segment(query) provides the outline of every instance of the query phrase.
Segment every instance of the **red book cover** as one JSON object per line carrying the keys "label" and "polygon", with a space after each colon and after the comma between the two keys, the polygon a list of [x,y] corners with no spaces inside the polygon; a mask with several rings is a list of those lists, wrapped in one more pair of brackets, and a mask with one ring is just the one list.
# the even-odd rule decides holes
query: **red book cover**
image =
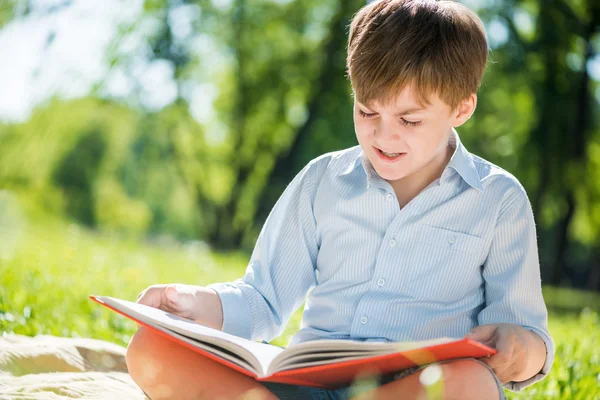
{"label": "red book cover", "polygon": [[[309,342],[290,347],[285,350],[270,345],[253,342],[209,328],[166,312],[123,300],[91,295],[91,299],[108,308],[160,334],[209,358],[257,380],[323,388],[335,389],[348,385],[358,377],[365,378],[370,376],[398,372],[417,365],[424,365],[440,361],[469,357],[478,358],[495,354],[496,350],[471,339],[449,339],[445,342],[432,344],[433,341],[416,342],[409,344],[410,349],[402,349],[403,343],[398,343],[398,349],[393,349],[394,342],[381,345],[361,342],[349,347],[346,354],[358,348],[365,355],[345,357],[317,362],[300,363],[291,369],[268,371],[260,370],[258,358],[264,363],[285,360],[286,352],[290,352],[290,356],[319,356],[322,352],[323,341],[311,351]],[[235,357],[227,357],[231,352],[242,357],[252,352],[257,358],[251,357],[253,366],[249,366]],[[340,351],[346,350],[339,340],[330,342],[337,345],[335,350]],[[293,354],[289,351],[302,346],[307,349],[301,353]],[[362,350],[378,349],[368,354]],[[218,351],[221,345],[223,352]]]}

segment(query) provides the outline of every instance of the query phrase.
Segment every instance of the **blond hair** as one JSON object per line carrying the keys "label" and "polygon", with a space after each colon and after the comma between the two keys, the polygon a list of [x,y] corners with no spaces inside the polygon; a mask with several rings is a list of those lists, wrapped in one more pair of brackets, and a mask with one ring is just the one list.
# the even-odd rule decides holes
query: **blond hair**
{"label": "blond hair", "polygon": [[414,0],[379,0],[365,6],[358,11],[351,22],[348,43],[347,71],[356,99],[366,105],[376,101],[384,105],[388,104],[408,85],[415,91],[420,104],[428,104],[428,96],[434,92],[447,104],[455,109],[464,98],[477,91],[487,63],[488,47],[484,27],[478,16],[466,7],[454,1]]}

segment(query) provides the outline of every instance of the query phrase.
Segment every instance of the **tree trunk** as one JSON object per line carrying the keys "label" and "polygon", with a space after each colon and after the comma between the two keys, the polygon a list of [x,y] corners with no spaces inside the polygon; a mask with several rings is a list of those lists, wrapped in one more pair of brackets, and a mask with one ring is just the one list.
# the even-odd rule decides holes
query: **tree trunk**
{"label": "tree trunk", "polygon": [[573,113],[574,117],[569,137],[569,146],[567,152],[569,161],[574,162],[583,176],[574,183],[569,175],[563,182],[566,192],[567,210],[559,225],[557,241],[551,283],[555,285],[560,285],[568,262],[566,257],[569,241],[569,228],[575,212],[576,206],[574,191],[576,185],[585,180],[583,167],[586,162],[586,146],[591,116],[591,95],[589,85],[590,81],[588,71],[585,67],[589,61],[595,56],[591,40],[600,22],[600,7],[596,7],[593,12],[592,17],[584,32],[583,38],[586,45],[586,49],[582,65],[581,80],[577,89],[576,100],[573,105]]}
{"label": "tree trunk", "polygon": [[561,220],[557,230],[556,251],[554,259],[550,283],[556,286],[560,286],[562,282],[564,275],[566,260],[565,254],[568,247],[568,232],[575,210],[575,200],[572,192],[567,193],[567,212]]}
{"label": "tree trunk", "polygon": [[[237,158],[235,150],[232,154],[231,164],[234,168],[236,177],[230,198],[223,206],[216,209],[216,225],[208,240],[211,246],[220,249],[230,249],[239,247],[242,236],[243,228],[235,226],[234,222],[239,201],[243,192],[243,188],[253,167],[247,161]],[[243,144],[248,106],[248,89],[245,74],[246,55],[244,49],[243,39],[244,33],[246,0],[235,0],[232,22],[234,27],[233,44],[236,56],[237,94],[233,112],[232,128],[231,133],[234,141],[233,149],[240,149]]]}
{"label": "tree trunk", "polygon": [[319,75],[315,82],[308,101],[308,118],[297,131],[291,144],[288,149],[279,154],[267,180],[267,184],[261,195],[255,223],[262,224],[266,219],[277,198],[297,173],[301,150],[309,139],[314,124],[318,116],[323,94],[330,92],[334,86],[335,81],[342,78],[346,67],[335,63],[337,52],[344,50],[347,37],[346,26],[354,9],[352,1],[341,0],[337,13],[331,19],[329,34],[323,46],[324,58]]}
{"label": "tree trunk", "polygon": [[[558,61],[569,46],[568,38],[559,34],[553,21],[559,13],[559,0],[539,0],[540,12],[538,19],[538,38],[534,46],[539,49],[545,68],[543,80],[535,92],[536,104],[536,114],[538,118],[538,123],[531,133],[527,146],[528,151],[538,155],[536,170],[539,174],[537,186],[532,202],[536,225],[542,227],[540,219],[544,205],[544,199],[548,193],[556,194],[562,191],[559,186],[564,181],[563,176],[568,161],[561,143],[566,132],[564,105],[561,101],[563,95],[558,85],[559,79],[566,71],[560,68],[562,64]],[[552,258],[548,260],[542,256],[540,261],[544,264],[548,263],[553,272],[556,264],[556,254],[552,254]],[[545,248],[546,237],[544,230],[540,229],[540,247]]]}
{"label": "tree trunk", "polygon": [[592,257],[587,285],[587,290],[592,291],[600,291],[600,246],[597,247],[593,257]]}

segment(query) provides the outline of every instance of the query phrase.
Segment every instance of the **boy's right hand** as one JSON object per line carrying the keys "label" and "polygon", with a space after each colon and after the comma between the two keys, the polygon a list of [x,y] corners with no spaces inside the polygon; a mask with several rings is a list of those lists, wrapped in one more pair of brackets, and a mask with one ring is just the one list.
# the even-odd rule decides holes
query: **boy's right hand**
{"label": "boy's right hand", "polygon": [[208,326],[220,330],[222,326],[222,314],[220,300],[217,294],[214,290],[199,286],[179,284],[160,284],[150,286],[139,294],[136,302],[166,311]]}

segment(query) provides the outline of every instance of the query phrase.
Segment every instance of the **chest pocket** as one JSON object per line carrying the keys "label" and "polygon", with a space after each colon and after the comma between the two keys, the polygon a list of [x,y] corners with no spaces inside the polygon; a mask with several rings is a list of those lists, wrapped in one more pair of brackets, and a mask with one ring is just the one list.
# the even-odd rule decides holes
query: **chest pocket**
{"label": "chest pocket", "polygon": [[409,292],[415,298],[427,301],[457,301],[480,286],[482,281],[480,266],[482,262],[481,256],[485,241],[480,237],[433,226],[420,224],[417,228],[408,257],[408,275],[405,284]]}

